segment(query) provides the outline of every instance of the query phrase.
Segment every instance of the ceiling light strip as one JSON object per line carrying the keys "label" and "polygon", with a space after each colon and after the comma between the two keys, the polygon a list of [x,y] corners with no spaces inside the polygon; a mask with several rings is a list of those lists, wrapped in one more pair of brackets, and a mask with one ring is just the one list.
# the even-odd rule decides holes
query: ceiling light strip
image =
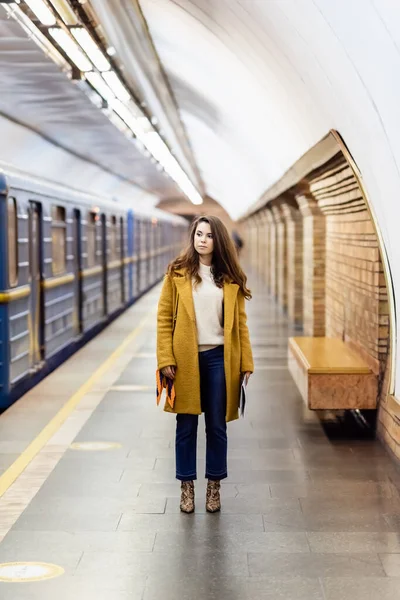
{"label": "ceiling light strip", "polygon": [[57,12],[61,17],[65,24],[69,26],[78,25],[78,19],[73,10],[67,1],[63,0],[50,0],[51,4],[53,5]]}
{"label": "ceiling light strip", "polygon": [[48,32],[71,60],[77,66],[80,71],[85,72],[91,71],[93,69],[93,65],[80,48],[67,33],[67,32],[59,28],[49,28]]}
{"label": "ceiling light strip", "polygon": [[26,14],[26,13],[22,11],[16,3],[13,3],[2,6],[8,15],[13,17],[16,21],[26,33],[49,58],[64,71],[70,71],[71,65],[62,54],[58,50],[49,38],[45,36]]}
{"label": "ceiling light strip", "polygon": [[25,0],[25,2],[41,23],[46,26],[54,26],[56,23],[56,19],[53,13],[43,1],[44,0]]}
{"label": "ceiling light strip", "polygon": [[87,30],[81,27],[74,27],[70,29],[73,36],[95,66],[99,71],[106,71],[110,70],[111,66],[109,62],[99,48],[90,35]]}
{"label": "ceiling light strip", "polygon": [[115,95],[121,102],[126,103],[131,100],[131,96],[114,71],[111,71],[102,73],[104,79]]}
{"label": "ceiling light strip", "polygon": [[[94,89],[107,103],[110,109],[107,113],[108,117],[115,126],[127,135],[132,132],[143,147],[143,153],[150,156],[158,162],[158,169],[162,168],[176,183],[193,204],[202,204],[203,199],[161,137],[153,127],[150,121],[136,104],[132,97],[115,72],[111,70],[111,65],[88,31],[83,27],[74,27],[78,22],[78,18],[66,0],[49,0],[66,25],[72,26],[70,30],[73,37],[64,29],[55,26],[58,20],[43,0],[24,0],[42,25],[49,27],[48,32],[67,56],[85,76],[85,78],[90,85],[87,90]],[[66,64],[63,57],[27,16],[14,4],[6,8],[29,33],[33,33],[34,40],[55,62],[64,68]]]}

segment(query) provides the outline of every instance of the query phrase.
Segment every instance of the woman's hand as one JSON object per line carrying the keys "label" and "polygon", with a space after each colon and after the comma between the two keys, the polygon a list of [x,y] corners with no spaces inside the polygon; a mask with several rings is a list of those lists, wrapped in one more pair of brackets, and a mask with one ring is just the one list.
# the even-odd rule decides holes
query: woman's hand
{"label": "woman's hand", "polygon": [[163,375],[172,380],[175,378],[176,368],[175,366],[167,366],[169,367],[164,367],[161,371]]}
{"label": "woman's hand", "polygon": [[247,385],[250,377],[252,373],[250,372],[245,372],[243,373],[242,374],[244,378],[245,382],[246,386]]}

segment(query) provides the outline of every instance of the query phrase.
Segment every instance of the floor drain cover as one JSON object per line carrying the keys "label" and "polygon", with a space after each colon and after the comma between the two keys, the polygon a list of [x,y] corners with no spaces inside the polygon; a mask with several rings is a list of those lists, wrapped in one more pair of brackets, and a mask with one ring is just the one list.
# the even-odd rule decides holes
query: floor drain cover
{"label": "floor drain cover", "polygon": [[70,448],[74,450],[91,451],[98,451],[115,449],[121,447],[121,443],[111,442],[82,442],[80,443],[75,443],[71,444]]}
{"label": "floor drain cover", "polygon": [[61,567],[56,565],[38,562],[12,562],[0,564],[0,581],[5,582],[29,582],[40,581],[53,578],[62,575],[65,570]]}

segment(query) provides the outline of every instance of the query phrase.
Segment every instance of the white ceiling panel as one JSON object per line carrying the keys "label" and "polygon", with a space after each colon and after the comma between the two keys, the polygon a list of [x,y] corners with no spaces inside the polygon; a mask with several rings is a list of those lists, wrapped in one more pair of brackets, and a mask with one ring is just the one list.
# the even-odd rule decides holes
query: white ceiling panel
{"label": "white ceiling panel", "polygon": [[[4,7],[0,6],[0,114],[36,132],[46,140],[68,151],[77,158],[83,159],[80,170],[85,170],[90,162],[102,168],[117,180],[121,179],[142,187],[160,197],[176,197],[180,195],[175,185],[155,168],[154,164],[139,151],[134,142],[119,131],[102,111],[93,105],[85,93],[67,77],[51,59],[47,57],[16,21],[7,17]],[[40,160],[40,146],[19,146],[15,166],[20,166],[19,160],[28,155],[31,164]],[[50,162],[47,166],[47,176],[51,179],[57,179],[60,175],[61,165]],[[0,130],[0,136],[15,148],[15,141],[5,137],[5,130]],[[7,126],[3,120],[3,127]]]}
{"label": "white ceiling panel", "polygon": [[[169,75],[206,188],[235,218],[244,213],[306,152],[333,128],[339,131],[360,168],[389,257],[396,295],[400,298],[400,237],[397,230],[400,217],[400,2],[395,0],[140,0],[151,33],[165,69]],[[400,381],[400,363],[396,381]]]}

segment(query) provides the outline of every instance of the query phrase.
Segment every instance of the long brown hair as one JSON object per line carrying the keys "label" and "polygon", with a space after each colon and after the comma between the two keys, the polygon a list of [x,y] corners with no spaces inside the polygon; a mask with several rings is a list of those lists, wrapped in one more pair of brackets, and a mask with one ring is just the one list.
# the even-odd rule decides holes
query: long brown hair
{"label": "long brown hair", "polygon": [[194,238],[197,227],[202,222],[209,223],[213,238],[214,246],[211,269],[214,281],[218,287],[222,288],[225,282],[233,282],[238,285],[246,299],[252,298],[251,291],[246,287],[247,278],[239,264],[235,247],[229,235],[227,228],[219,218],[215,216],[200,216],[193,220],[190,230],[188,247],[175,259],[171,262],[168,268],[168,275],[173,276],[176,271],[180,269],[185,269],[188,278],[194,278],[197,285],[201,282],[201,278],[198,273],[199,269],[199,255],[195,249],[194,244]]}

